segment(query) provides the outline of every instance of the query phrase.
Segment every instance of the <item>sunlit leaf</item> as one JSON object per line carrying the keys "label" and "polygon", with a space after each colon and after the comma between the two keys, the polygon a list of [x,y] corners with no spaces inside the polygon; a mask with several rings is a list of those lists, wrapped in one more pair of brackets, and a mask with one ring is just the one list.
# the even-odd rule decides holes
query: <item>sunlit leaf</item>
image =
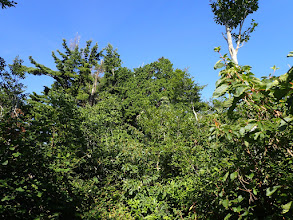
{"label": "sunlit leaf", "polygon": [[23,188],[19,187],[15,189],[16,191],[20,192],[24,192],[25,190]]}
{"label": "sunlit leaf", "polygon": [[282,213],[283,214],[284,214],[288,212],[289,212],[290,209],[292,204],[292,201],[290,201],[290,202],[284,205],[282,205],[282,210],[283,208]]}
{"label": "sunlit leaf", "polygon": [[232,181],[237,178],[238,174],[238,172],[236,171],[230,174],[230,178]]}
{"label": "sunlit leaf", "polygon": [[270,196],[274,194],[281,186],[275,186],[273,187],[267,188],[266,191],[266,196]]}
{"label": "sunlit leaf", "polygon": [[221,61],[223,60],[219,60],[214,66],[215,71],[216,69],[220,69],[224,67],[226,65]]}
{"label": "sunlit leaf", "polygon": [[224,176],[222,181],[225,182],[227,180],[229,173],[228,171]]}
{"label": "sunlit leaf", "polygon": [[216,98],[220,97],[220,96],[224,95],[229,88],[230,86],[226,84],[221,85],[220,87],[216,88],[216,89],[213,94],[213,97]]}
{"label": "sunlit leaf", "polygon": [[222,205],[226,208],[230,207],[229,206],[229,201],[230,200],[226,199],[222,201]]}

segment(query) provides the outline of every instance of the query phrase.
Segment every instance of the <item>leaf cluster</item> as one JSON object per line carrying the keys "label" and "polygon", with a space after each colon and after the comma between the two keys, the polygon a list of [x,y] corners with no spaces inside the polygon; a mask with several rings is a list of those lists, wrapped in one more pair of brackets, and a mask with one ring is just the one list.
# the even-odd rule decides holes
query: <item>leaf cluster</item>
{"label": "leaf cluster", "polygon": [[228,26],[232,29],[234,29],[238,26],[245,20],[248,15],[258,10],[258,0],[215,0],[211,2],[210,6],[211,4],[212,12],[215,14],[214,19],[216,23],[221,25]]}

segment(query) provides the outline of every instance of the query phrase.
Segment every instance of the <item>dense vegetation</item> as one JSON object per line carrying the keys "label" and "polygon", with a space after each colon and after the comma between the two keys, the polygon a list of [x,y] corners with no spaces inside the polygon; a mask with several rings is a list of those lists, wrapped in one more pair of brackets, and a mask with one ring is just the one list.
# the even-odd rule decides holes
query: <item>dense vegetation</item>
{"label": "dense vegetation", "polygon": [[[214,68],[220,70],[220,77],[216,84],[213,101],[209,104],[200,100],[200,92],[203,87],[194,83],[187,71],[173,68],[172,62],[163,57],[154,62],[132,70],[122,66],[118,52],[110,45],[101,50],[89,40],[84,49],[77,45],[69,46],[64,39],[62,49],[53,54],[57,71],[38,63],[35,58],[29,57],[33,67],[24,66],[21,59],[16,58],[12,64],[7,66],[3,58],[0,59],[0,193],[0,219],[293,219],[293,181],[293,67],[285,75],[256,78],[248,66],[240,66],[224,55]],[[21,81],[28,74],[51,76],[55,80],[51,87],[45,87],[43,93],[25,95]]]}

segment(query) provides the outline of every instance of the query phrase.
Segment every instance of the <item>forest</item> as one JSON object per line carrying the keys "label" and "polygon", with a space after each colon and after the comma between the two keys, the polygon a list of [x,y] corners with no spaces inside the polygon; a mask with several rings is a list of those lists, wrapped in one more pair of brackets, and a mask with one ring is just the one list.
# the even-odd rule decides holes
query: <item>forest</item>
{"label": "forest", "polygon": [[[293,219],[293,66],[283,75],[257,78],[251,71],[251,67],[238,64],[237,54],[242,44],[248,42],[257,25],[253,20],[248,30],[241,29],[248,15],[253,14],[258,8],[258,0],[217,0],[210,3],[216,23],[225,27],[225,38],[230,49],[226,55],[219,46],[214,49],[221,59],[213,67],[220,73],[211,102],[201,101],[201,90],[205,87],[195,83],[188,71],[175,68],[170,60],[163,57],[151,63],[132,69],[123,66],[119,53],[111,44],[101,49],[93,41],[87,41],[83,48],[77,43],[71,44],[64,40],[61,47],[51,54],[56,66],[56,71],[40,63],[37,57],[29,57],[31,64],[26,64],[17,56],[11,65],[0,56],[0,219],[143,219],[280,219]],[[22,81],[27,75],[48,76],[55,81],[40,94],[33,92],[27,95]],[[18,6],[15,1],[1,0],[2,11]],[[288,47],[288,61],[293,54]]]}

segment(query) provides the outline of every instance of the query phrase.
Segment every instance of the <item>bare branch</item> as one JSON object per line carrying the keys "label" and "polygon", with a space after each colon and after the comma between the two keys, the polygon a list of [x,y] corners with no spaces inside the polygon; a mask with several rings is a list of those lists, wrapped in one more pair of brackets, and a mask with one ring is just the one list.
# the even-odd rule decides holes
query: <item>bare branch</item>
{"label": "bare branch", "polygon": [[224,33],[222,31],[222,35],[223,37],[226,41],[227,43],[228,41]]}
{"label": "bare branch", "polygon": [[243,47],[245,42],[241,42],[243,43],[239,46],[238,50],[239,49]]}
{"label": "bare branch", "polygon": [[239,32],[238,37],[236,50],[238,53],[238,49],[244,45],[242,43],[242,46],[240,46],[242,34],[242,28],[245,21],[245,20],[247,13],[247,9],[244,14],[243,20],[240,22]]}
{"label": "bare branch", "polygon": [[[236,50],[238,53],[238,49],[240,48],[240,46],[242,35],[242,28],[245,20],[246,19],[242,20],[240,24],[238,36]],[[241,48],[243,45],[242,43],[242,45]]]}

